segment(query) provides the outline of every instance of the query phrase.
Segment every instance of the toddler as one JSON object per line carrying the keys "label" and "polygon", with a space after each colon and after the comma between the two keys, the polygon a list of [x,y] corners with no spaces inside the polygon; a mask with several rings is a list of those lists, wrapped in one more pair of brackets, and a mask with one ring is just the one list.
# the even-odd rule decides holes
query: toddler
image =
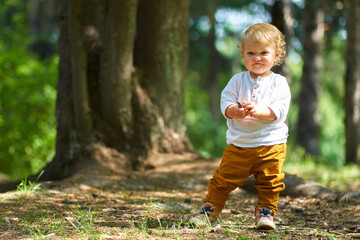
{"label": "toddler", "polygon": [[288,128],[285,123],[290,103],[291,95],[287,80],[283,76],[271,72],[271,67],[281,64],[285,56],[285,43],[283,34],[273,25],[265,23],[259,23],[248,28],[243,35],[241,41],[241,53],[247,71],[234,75],[223,90],[221,96],[221,110],[227,121],[228,128],[226,135],[228,145],[224,150],[220,165],[209,182],[209,188],[200,213],[190,219],[190,223],[200,226],[205,225],[207,221],[215,222],[229,197],[230,192],[243,184],[251,174],[256,178],[255,187],[258,192],[258,201],[255,207],[255,229],[271,230],[276,228],[273,217],[278,209],[277,205],[279,194],[285,187],[282,181],[285,175],[282,171],[282,166],[286,156],[286,145],[288,134]]}

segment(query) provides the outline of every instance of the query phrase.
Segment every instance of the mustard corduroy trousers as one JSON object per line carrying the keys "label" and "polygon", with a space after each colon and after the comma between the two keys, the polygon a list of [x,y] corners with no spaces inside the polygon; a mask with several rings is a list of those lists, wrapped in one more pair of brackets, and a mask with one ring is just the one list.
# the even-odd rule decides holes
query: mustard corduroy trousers
{"label": "mustard corduroy trousers", "polygon": [[225,148],[220,166],[215,172],[212,178],[209,182],[209,188],[208,193],[203,203],[210,202],[221,211],[224,208],[225,204],[229,197],[229,194],[239,186],[242,186],[249,176],[253,174],[256,180],[254,185],[258,192],[258,202],[256,207],[268,208],[275,214],[277,210],[277,204],[280,192],[285,189],[285,185],[282,181],[286,175],[282,171],[282,167],[286,156],[287,150],[286,144],[278,144],[280,145],[267,146],[263,146],[252,148],[244,148],[231,145]]}

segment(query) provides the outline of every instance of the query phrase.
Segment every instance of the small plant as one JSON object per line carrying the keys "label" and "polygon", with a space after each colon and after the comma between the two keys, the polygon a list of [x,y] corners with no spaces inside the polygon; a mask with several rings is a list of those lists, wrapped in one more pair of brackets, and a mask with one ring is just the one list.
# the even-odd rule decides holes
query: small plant
{"label": "small plant", "polygon": [[94,225],[94,220],[95,216],[93,212],[91,207],[80,207],[75,213],[74,211],[74,215],[70,217],[65,218],[75,229],[78,232],[84,237],[91,237],[88,239],[98,239],[99,232],[96,229]]}
{"label": "small plant", "polygon": [[128,221],[129,224],[133,230],[140,230],[141,233],[146,236],[150,236],[150,232],[148,228],[149,222],[149,218],[148,216],[144,216],[146,217],[142,220],[137,220],[135,219]]}
{"label": "small plant", "polygon": [[43,170],[38,176],[35,181],[28,181],[26,176],[17,187],[17,190],[24,192],[28,192],[27,193],[31,192],[31,193],[35,192],[41,188],[41,184],[37,182],[43,173]]}

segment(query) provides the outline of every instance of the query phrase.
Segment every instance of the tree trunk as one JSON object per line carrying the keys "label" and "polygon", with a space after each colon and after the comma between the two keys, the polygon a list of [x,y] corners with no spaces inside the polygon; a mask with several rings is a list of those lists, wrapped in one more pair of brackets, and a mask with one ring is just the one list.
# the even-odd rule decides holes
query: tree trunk
{"label": "tree trunk", "polygon": [[304,54],[303,58],[304,62],[301,89],[298,102],[299,106],[299,116],[297,130],[297,143],[304,147],[307,152],[313,154],[318,154],[318,134],[319,130],[318,107],[318,98],[320,89],[321,73],[322,62],[321,57],[321,49],[324,32],[323,23],[324,17],[324,13],[321,8],[322,4],[321,1],[306,0],[303,17],[304,21],[303,41],[303,50]]}
{"label": "tree trunk", "polygon": [[354,163],[358,162],[359,158],[358,148],[359,144],[360,104],[360,65],[359,67],[360,59],[360,28],[359,24],[360,18],[360,2],[357,0],[348,0],[348,5],[347,38],[347,68],[345,80],[345,113],[346,111],[345,120],[346,144],[346,163]]}
{"label": "tree trunk", "polygon": [[217,5],[218,5],[216,0],[210,0],[207,5],[207,15],[209,19],[210,24],[210,28],[209,32],[208,41],[209,54],[208,73],[205,80],[205,87],[209,93],[210,109],[213,119],[213,120],[218,121],[220,118],[219,110],[218,91],[218,66],[220,62],[220,57],[218,52],[216,48],[216,23],[215,14],[217,9]]}
{"label": "tree trunk", "polygon": [[[274,25],[284,34],[286,43],[286,50],[288,53],[291,49],[291,39],[294,35],[293,24],[294,21],[291,8],[292,4],[291,0],[276,0],[273,6],[271,11],[272,19],[272,24]],[[288,58],[285,58],[284,62],[282,65],[274,67],[273,71],[282,75],[285,76],[288,82],[291,82],[291,77],[287,62],[288,62]]]}
{"label": "tree trunk", "polygon": [[[140,87],[146,92],[145,96],[142,92],[137,100],[144,101],[142,105],[148,109],[141,108],[135,114],[140,115],[134,119],[141,120],[137,123],[137,127],[142,124],[149,125],[147,129],[141,130],[145,133],[146,141],[157,148],[162,151],[182,151],[190,146],[182,141],[187,138],[185,133],[184,116],[185,108],[184,104],[185,90],[185,82],[188,59],[188,37],[189,1],[176,0],[172,1],[164,0],[155,1],[145,0],[140,2],[138,18],[138,30],[135,49],[135,65],[137,69]],[[140,118],[143,110],[147,113],[151,111],[153,116],[150,120],[146,117]],[[139,128],[135,128],[137,131],[138,141],[144,142]]]}
{"label": "tree trunk", "polygon": [[54,180],[68,177],[85,169],[106,170],[118,172],[147,167],[152,164],[146,161],[150,153],[162,151],[171,152],[179,152],[191,150],[191,146],[187,138],[184,120],[184,94],[188,53],[188,1],[180,0],[173,1],[161,0],[156,1],[144,0],[90,0],[86,1],[63,0],[61,4],[61,13],[59,51],[60,56],[58,93],[56,110],[57,122],[57,133],[56,154],[52,162],[45,167],[42,179]]}

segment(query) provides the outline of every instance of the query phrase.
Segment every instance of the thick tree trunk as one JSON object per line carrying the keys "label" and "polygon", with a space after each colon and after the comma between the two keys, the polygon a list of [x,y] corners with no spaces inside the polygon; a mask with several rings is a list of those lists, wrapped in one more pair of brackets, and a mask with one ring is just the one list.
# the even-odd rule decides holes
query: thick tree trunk
{"label": "thick tree trunk", "polygon": [[324,13],[321,8],[321,1],[316,1],[306,0],[305,5],[303,18],[304,20],[303,43],[304,61],[301,89],[298,102],[299,102],[299,116],[297,130],[297,143],[304,147],[307,152],[313,154],[318,154],[318,134],[319,130],[318,107],[318,98],[320,90],[321,72],[322,63],[321,56],[321,49],[324,32],[323,23],[324,17]]}
{"label": "thick tree trunk", "polygon": [[152,0],[144,0],[140,2],[138,17],[138,31],[136,40],[135,53],[135,66],[137,70],[137,77],[140,85],[136,88],[138,94],[134,94],[134,101],[142,104],[137,108],[135,108],[134,119],[136,126],[135,131],[136,142],[140,143],[150,149],[157,149],[161,151],[182,151],[190,146],[186,136],[184,121],[184,115],[185,109],[184,104],[185,84],[186,72],[188,60],[188,22],[189,16],[188,11],[189,5],[189,1],[177,0],[170,1],[166,0],[150,1]]}
{"label": "thick tree trunk", "polygon": [[133,53],[136,25],[137,2],[133,0],[131,1],[120,1],[112,0],[108,2],[107,10],[108,12],[104,21],[105,27],[103,31],[102,42],[103,46],[100,60],[99,85],[100,107],[99,112],[101,124],[102,139],[107,146],[118,149],[120,151],[128,150],[131,148],[132,128],[131,100],[132,96],[131,92],[131,88],[133,61]]}
{"label": "thick tree trunk", "polygon": [[83,24],[82,26],[83,12],[83,1],[70,1],[68,8],[69,20],[67,23],[68,34],[70,42],[70,47],[69,49],[71,53],[70,59],[71,69],[71,77],[72,99],[74,120],[76,132],[76,138],[79,143],[85,143],[91,141],[92,125],[89,102],[89,98],[87,82],[87,59],[86,61],[87,54],[85,46],[83,42],[82,34]]}
{"label": "thick tree trunk", "polygon": [[345,81],[345,113],[346,111],[345,119],[346,141],[346,163],[355,163],[359,161],[359,152],[358,154],[359,141],[360,108],[360,65],[359,67],[360,59],[360,25],[358,24],[360,20],[360,2],[357,0],[350,0],[347,2],[348,12],[347,31],[348,35],[347,46],[347,69]]}
{"label": "thick tree trunk", "polygon": [[57,117],[57,134],[56,155],[45,169],[42,179],[62,179],[89,168],[118,172],[142,168],[148,166],[147,157],[149,153],[163,151],[171,152],[175,151],[180,152],[192,149],[186,135],[184,120],[184,93],[188,53],[188,1],[114,0],[103,1],[99,0],[63,0],[61,4],[61,32],[59,44],[60,58],[58,92],[56,113]]}

